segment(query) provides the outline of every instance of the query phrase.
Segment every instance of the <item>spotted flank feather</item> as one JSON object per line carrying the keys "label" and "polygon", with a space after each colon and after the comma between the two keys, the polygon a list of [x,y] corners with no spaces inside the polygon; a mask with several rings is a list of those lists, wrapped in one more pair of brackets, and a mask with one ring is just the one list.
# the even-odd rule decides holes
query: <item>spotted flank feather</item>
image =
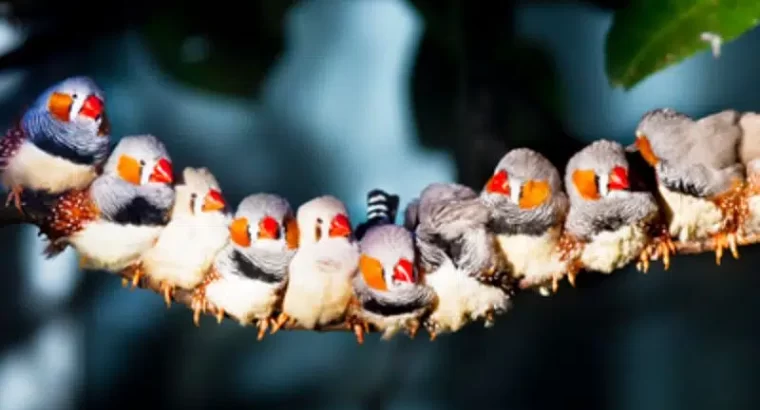
{"label": "spotted flank feather", "polygon": [[10,159],[17,154],[23,143],[26,139],[26,136],[23,130],[20,126],[14,126],[13,128],[9,129],[4,137],[0,141],[0,171],[5,170],[8,166]]}
{"label": "spotted flank feather", "polygon": [[367,195],[367,212],[366,221],[357,227],[355,237],[360,240],[369,228],[378,225],[387,223],[391,224],[395,222],[397,212],[399,205],[399,196],[390,194],[380,189],[373,189]]}
{"label": "spotted flank feather", "polygon": [[42,234],[46,235],[50,242],[47,246],[44,252],[45,256],[49,258],[57,255],[64,251],[67,245],[63,240],[68,237],[84,228],[86,224],[99,218],[99,212],[96,206],[92,200],[87,190],[77,190],[62,195],[54,204],[49,215],[41,225],[40,229]]}

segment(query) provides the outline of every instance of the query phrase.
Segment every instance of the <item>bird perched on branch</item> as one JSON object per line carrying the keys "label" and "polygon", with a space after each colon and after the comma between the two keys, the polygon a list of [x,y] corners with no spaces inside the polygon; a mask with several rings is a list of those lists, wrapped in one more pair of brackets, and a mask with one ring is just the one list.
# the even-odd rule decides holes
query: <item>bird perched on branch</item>
{"label": "bird perched on branch", "polygon": [[282,305],[282,312],[278,317],[274,331],[284,324],[299,325],[307,329],[314,329],[343,320],[352,296],[352,280],[357,271],[359,262],[359,248],[352,234],[352,226],[345,205],[338,199],[332,196],[321,196],[304,203],[298,208],[296,217],[300,235],[298,249],[290,264],[289,271],[289,281]]}
{"label": "bird perched on branch", "polygon": [[405,228],[394,223],[399,201],[398,196],[389,194],[381,190],[372,190],[367,197],[367,222],[361,225],[364,233],[360,237],[359,245],[361,252],[359,264],[359,273],[353,280],[355,300],[350,309],[348,316],[348,321],[357,337],[359,343],[363,343],[363,333],[370,325],[383,333],[383,339],[389,339],[400,330],[406,330],[412,338],[420,327],[420,319],[431,310],[436,297],[434,291],[429,287],[421,284],[417,269],[413,234]]}
{"label": "bird perched on branch", "polygon": [[[244,326],[255,322],[259,330],[258,339],[262,340],[270,324],[274,324],[273,311],[278,308],[287,284],[289,264],[298,247],[299,233],[297,224],[290,205],[284,198],[273,194],[260,193],[248,196],[240,203],[229,228],[231,242],[217,255],[211,272],[207,275],[205,289],[205,300],[217,309],[217,319],[221,320],[226,312]],[[198,323],[200,310],[196,305],[194,320]]]}
{"label": "bird perched on branch", "polygon": [[628,149],[639,152],[655,170],[658,183],[657,187],[666,208],[668,226],[671,236],[683,242],[711,238],[715,240],[716,263],[720,264],[724,249],[729,248],[734,257],[738,259],[737,240],[737,231],[743,224],[743,215],[740,211],[744,177],[744,166],[739,162],[738,149],[742,132],[738,123],[739,113],[731,110],[723,111],[695,121],[690,117],[669,108],[651,110],[643,115],[637,127],[635,144]]}
{"label": "bird perched on branch", "polygon": [[124,136],[116,146],[104,166],[103,174],[94,180],[88,189],[69,191],[57,197],[47,218],[40,224],[41,232],[47,235],[51,242],[46,251],[47,255],[51,257],[63,251],[67,244],[71,244],[82,257],[81,267],[87,269],[102,269],[114,272],[120,271],[135,262],[143,252],[152,246],[169,219],[169,213],[174,202],[173,175],[171,160],[163,144],[153,135]]}
{"label": "bird perched on branch", "polygon": [[424,283],[434,289],[439,301],[424,324],[434,340],[439,333],[456,331],[470,321],[484,319],[487,327],[493,324],[494,315],[506,312],[510,306],[509,291],[501,281],[489,279],[502,273],[502,263],[497,254],[493,237],[486,228],[490,217],[488,209],[472,189],[456,183],[434,183],[427,186],[421,193],[418,201],[413,201],[405,213],[406,217],[415,219],[405,221],[404,225],[415,229],[418,260]]}
{"label": "bird perched on branch", "polygon": [[518,148],[510,151],[503,156],[481,193],[481,198],[491,212],[490,228],[496,236],[499,246],[514,279],[518,280],[521,288],[536,288],[544,295],[549,295],[549,285],[554,293],[559,281],[564,277],[567,267],[559,250],[559,243],[563,224],[568,211],[568,199],[562,188],[562,182],[558,170],[543,155],[526,148]]}
{"label": "bird perched on branch", "polygon": [[[659,212],[655,198],[650,192],[633,192],[629,180],[629,167],[623,146],[613,141],[599,140],[587,146],[573,156],[568,162],[565,175],[565,184],[570,200],[570,208],[565,224],[566,234],[577,244],[579,261],[582,268],[607,274],[639,258],[642,270],[647,268],[652,254],[656,252],[668,257],[673,245],[666,231],[659,242],[653,241],[651,234],[653,225],[659,222]],[[568,273],[573,276],[578,272],[572,268]]]}
{"label": "bird perched on branch", "polygon": [[110,141],[107,119],[105,115],[103,93],[92,80],[86,77],[72,77],[50,87],[40,95],[15,126],[10,129],[0,141],[0,173],[3,186],[10,190],[6,203],[14,202],[16,207],[21,211],[21,193],[25,190],[40,191],[51,194],[58,194],[71,189],[84,189],[97,177],[99,168],[107,158]]}
{"label": "bird perched on branch", "polygon": [[138,284],[142,276],[146,275],[159,282],[161,291],[168,308],[171,304],[175,287],[190,290],[201,287],[195,294],[194,306],[201,307],[205,305],[203,288],[205,275],[209,270],[218,252],[226,246],[229,240],[228,220],[229,216],[218,182],[208,169],[187,167],[183,171],[183,180],[175,187],[176,197],[170,220],[159,236],[154,246],[144,252],[140,259],[140,263],[131,267],[134,286]]}

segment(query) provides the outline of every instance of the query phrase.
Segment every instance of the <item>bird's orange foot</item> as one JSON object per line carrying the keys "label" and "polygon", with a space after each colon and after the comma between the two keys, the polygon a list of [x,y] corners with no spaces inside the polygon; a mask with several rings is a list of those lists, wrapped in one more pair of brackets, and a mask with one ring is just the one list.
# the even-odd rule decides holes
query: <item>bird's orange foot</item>
{"label": "bird's orange foot", "polygon": [[201,284],[194,289],[192,294],[190,307],[193,312],[193,321],[196,327],[199,327],[199,323],[201,314],[206,312],[208,308],[208,303],[206,299],[205,285]]}
{"label": "bird's orange foot", "polygon": [[264,338],[269,327],[271,322],[271,318],[266,318],[264,319],[258,319],[257,321],[257,325],[258,331],[257,340],[260,341]]}
{"label": "bird's orange foot", "polygon": [[407,333],[410,339],[414,339],[419,330],[420,326],[420,322],[416,319],[413,319],[408,322],[407,321],[406,327]]}
{"label": "bird's orange foot", "polygon": [[8,206],[12,202],[19,212],[24,213],[22,205],[21,196],[24,190],[22,186],[18,185],[13,185],[6,199],[5,206]]}
{"label": "bird's orange foot", "polygon": [[141,282],[141,279],[145,276],[145,272],[143,268],[142,267],[138,265],[139,266],[135,266],[132,270],[131,289],[133,290],[139,286]]}
{"label": "bird's orange foot", "polygon": [[296,321],[292,318],[290,318],[285,312],[278,314],[277,318],[273,318],[271,323],[272,327],[270,334],[273,334],[280,330],[284,325],[294,325]]}
{"label": "bird's orange foot", "polygon": [[737,233],[733,232],[728,233],[720,232],[712,236],[715,244],[715,250],[716,264],[720,266],[725,249],[729,249],[732,255],[735,259],[739,259],[738,246],[738,237]]}
{"label": "bird's orange foot", "polygon": [[430,342],[435,341],[438,335],[441,331],[441,327],[440,326],[437,322],[427,320],[424,324],[425,327],[430,336]]}
{"label": "bird's orange foot", "polygon": [[163,296],[167,308],[171,307],[174,290],[175,286],[163,280],[160,284],[160,291]]}
{"label": "bird's orange foot", "polygon": [[364,340],[364,334],[370,331],[368,322],[356,316],[352,316],[348,318],[347,317],[346,321],[349,327],[353,332],[356,338],[358,344],[363,344]]}
{"label": "bird's orange foot", "polygon": [[642,251],[639,256],[636,267],[640,272],[647,273],[650,266],[651,261],[662,259],[664,269],[668,270],[670,266],[670,257],[676,253],[676,247],[668,231],[667,227],[662,226],[657,228],[656,233],[652,235],[650,242]]}

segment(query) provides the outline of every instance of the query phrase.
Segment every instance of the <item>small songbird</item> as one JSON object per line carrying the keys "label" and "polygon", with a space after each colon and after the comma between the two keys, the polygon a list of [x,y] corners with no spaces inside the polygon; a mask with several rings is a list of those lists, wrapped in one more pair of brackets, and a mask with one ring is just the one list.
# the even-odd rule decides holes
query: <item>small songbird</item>
{"label": "small songbird", "polygon": [[352,226],[345,205],[338,199],[329,195],[315,198],[301,205],[297,210],[296,217],[300,234],[299,247],[290,264],[289,273],[289,281],[282,304],[282,312],[278,317],[274,330],[278,329],[284,324],[299,325],[306,329],[315,329],[344,320],[345,314],[352,297],[352,279],[357,273],[359,261],[359,247],[352,234]]}
{"label": "small songbird", "polygon": [[[229,227],[231,241],[216,257],[213,267],[205,277],[206,287],[196,287],[196,293],[205,290],[205,300],[216,309],[217,319],[221,320],[226,312],[242,325],[255,323],[259,328],[258,339],[262,340],[270,324],[274,322],[273,313],[280,303],[287,283],[289,265],[298,247],[299,233],[297,224],[290,205],[286,199],[273,194],[260,193],[251,195],[242,200]],[[195,320],[197,326],[200,310],[195,305]],[[195,300],[203,299],[197,296]]]}
{"label": "small songbird", "polygon": [[93,81],[86,77],[72,77],[50,87],[40,95],[15,126],[10,129],[0,141],[0,177],[3,187],[10,190],[6,203],[14,202],[17,208],[21,210],[21,193],[25,190],[39,191],[51,194],[58,194],[71,189],[84,189],[97,177],[99,168],[107,158],[110,140],[107,120],[105,114],[103,93]]}
{"label": "small songbird", "polygon": [[498,259],[493,236],[486,229],[490,216],[488,209],[472,189],[456,183],[434,183],[427,186],[421,193],[418,201],[413,201],[405,213],[406,217],[405,226],[414,226],[418,251],[418,261],[424,283],[432,288],[437,295],[438,302],[424,324],[433,339],[440,333],[456,331],[469,322],[484,319],[487,327],[493,324],[494,315],[506,312],[510,306],[510,289],[505,288],[503,283],[488,283],[489,272],[502,273],[501,261]]}
{"label": "small songbird", "polygon": [[744,177],[744,166],[739,162],[738,149],[742,132],[739,123],[739,112],[728,110],[713,114],[696,121],[684,114],[668,108],[651,110],[644,114],[637,127],[635,144],[628,149],[638,152],[656,171],[658,190],[666,207],[668,226],[671,236],[683,242],[713,238],[716,243],[716,263],[720,264],[724,249],[729,248],[734,257],[738,259],[737,232],[743,223],[740,211]]}
{"label": "small songbird", "polygon": [[363,333],[370,325],[383,333],[383,339],[388,340],[400,330],[406,330],[411,337],[415,335],[420,325],[420,319],[432,309],[436,296],[431,288],[420,283],[417,268],[413,233],[403,227],[394,224],[399,202],[398,196],[389,194],[381,190],[373,190],[368,194],[367,221],[362,226],[365,233],[359,236],[361,254],[359,264],[359,274],[352,280],[356,301],[350,308],[348,321],[357,337],[359,343],[363,343]]}
{"label": "small songbird", "polygon": [[[187,168],[183,169],[183,180],[175,186],[176,198],[169,222],[158,238],[154,246],[143,253],[139,263],[132,267],[133,284],[139,283],[141,277],[145,275],[159,282],[167,307],[171,306],[174,288],[190,290],[203,285],[204,276],[209,270],[216,256],[229,242],[229,214],[217,180],[207,168]],[[194,306],[205,306],[205,300],[193,300]],[[203,296],[204,292],[198,292],[197,296]]]}
{"label": "small songbird", "polygon": [[152,246],[168,221],[174,198],[172,162],[164,146],[154,135],[140,135],[123,137],[116,146],[104,166],[103,174],[94,180],[88,189],[69,191],[57,197],[49,216],[40,226],[41,232],[47,235],[51,242],[46,252],[49,257],[61,253],[68,243],[75,248],[83,258],[81,266],[86,269],[101,269],[113,272],[118,272],[135,262],[143,252]]}
{"label": "small songbird", "polygon": [[481,193],[481,198],[491,211],[491,230],[496,236],[500,249],[510,268],[511,276],[520,283],[520,288],[537,288],[540,293],[545,296],[557,290],[558,283],[565,275],[567,267],[559,248],[562,229],[569,206],[567,196],[563,191],[561,177],[555,166],[541,154],[526,148],[518,148],[510,151],[503,156]]}
{"label": "small songbird", "polygon": [[[580,246],[579,259],[583,269],[609,274],[635,260],[640,260],[642,269],[647,268],[652,252],[662,250],[665,258],[669,258],[669,235],[664,235],[664,242],[652,246],[651,227],[658,222],[659,212],[655,198],[650,192],[633,192],[629,180],[629,167],[623,146],[616,142],[605,140],[598,140],[579,151],[567,163],[565,182],[570,201],[570,208],[565,224],[566,234],[571,236]],[[572,269],[569,274],[574,276],[578,271]]]}

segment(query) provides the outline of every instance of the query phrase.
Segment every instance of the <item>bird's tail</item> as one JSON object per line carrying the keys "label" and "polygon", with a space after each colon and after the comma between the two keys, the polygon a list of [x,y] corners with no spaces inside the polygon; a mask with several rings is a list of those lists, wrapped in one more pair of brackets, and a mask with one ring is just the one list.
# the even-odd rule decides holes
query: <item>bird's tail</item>
{"label": "bird's tail", "polygon": [[391,194],[379,189],[373,189],[367,195],[366,221],[357,227],[355,236],[360,239],[369,228],[375,226],[383,224],[394,224],[399,206],[399,196]]}

